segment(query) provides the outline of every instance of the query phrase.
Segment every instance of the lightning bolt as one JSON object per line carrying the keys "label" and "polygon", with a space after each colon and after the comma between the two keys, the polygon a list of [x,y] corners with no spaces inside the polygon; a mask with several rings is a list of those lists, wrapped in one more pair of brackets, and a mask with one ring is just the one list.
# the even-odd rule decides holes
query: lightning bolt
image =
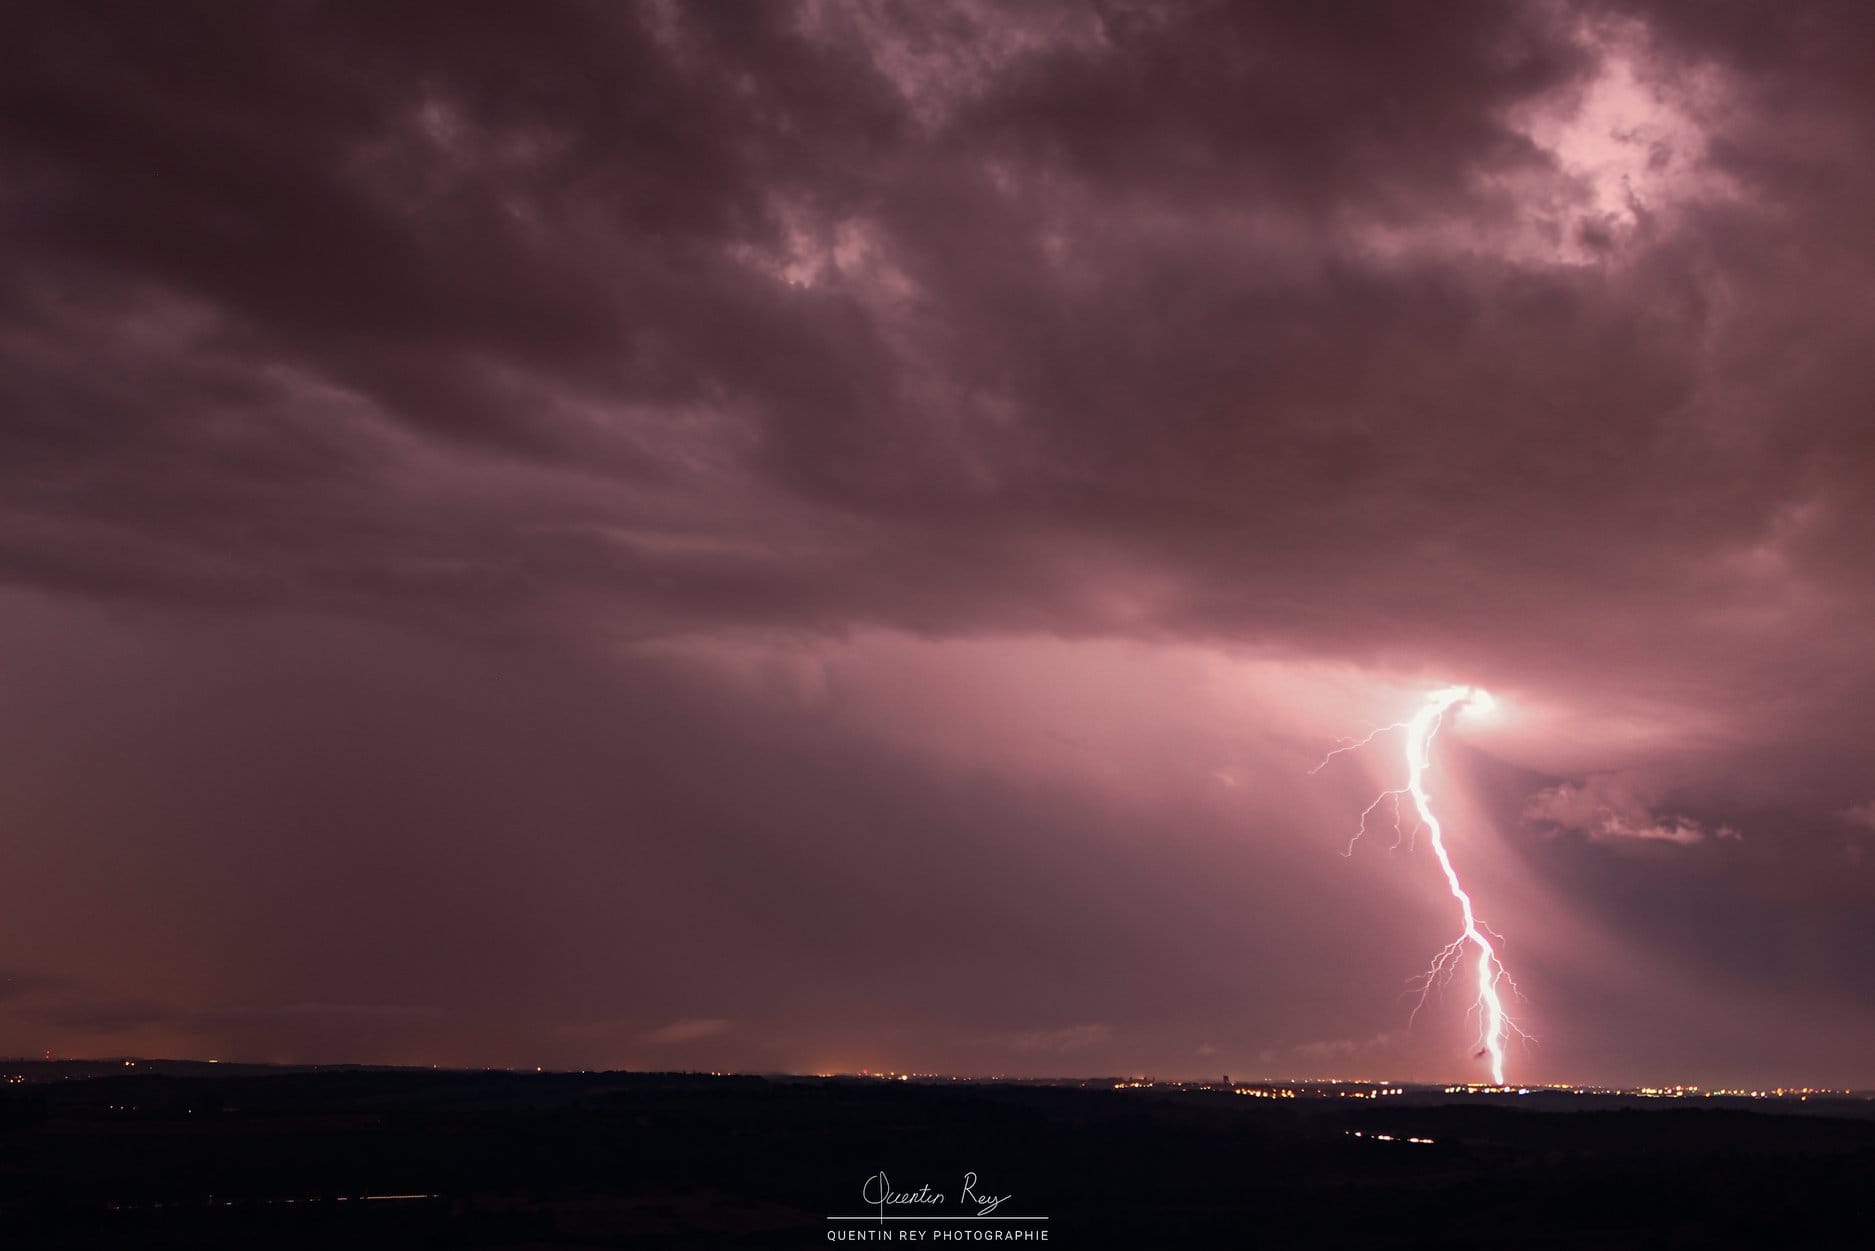
{"label": "lightning bolt", "polygon": [[1435,738],[1448,713],[1464,706],[1483,713],[1495,705],[1491,696],[1481,688],[1454,685],[1430,693],[1411,719],[1377,728],[1359,740],[1349,740],[1331,751],[1308,773],[1316,774],[1338,756],[1365,747],[1384,734],[1403,730],[1407,777],[1405,785],[1382,792],[1363,812],[1345,855],[1351,855],[1355,843],[1366,833],[1368,820],[1379,807],[1392,800],[1396,835],[1400,835],[1399,809],[1402,798],[1409,798],[1418,823],[1413,831],[1425,830],[1452,897],[1458,903],[1462,928],[1458,936],[1438,953],[1419,982],[1420,998],[1412,1013],[1415,1019],[1434,985],[1447,982],[1463,964],[1468,951],[1475,951],[1476,998],[1470,1011],[1479,1018],[1478,1055],[1489,1059],[1493,1085],[1505,1085],[1505,1052],[1510,1035],[1528,1038],[1505,1011],[1500,987],[1517,992],[1500,959],[1493,939],[1502,940],[1477,920],[1472,898],[1463,885],[1447,849],[1442,825],[1432,807],[1425,783]]}

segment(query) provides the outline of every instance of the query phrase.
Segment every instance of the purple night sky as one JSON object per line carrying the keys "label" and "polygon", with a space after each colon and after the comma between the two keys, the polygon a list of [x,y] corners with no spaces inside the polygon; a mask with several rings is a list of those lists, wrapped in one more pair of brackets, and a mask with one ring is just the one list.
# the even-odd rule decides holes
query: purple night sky
{"label": "purple night sky", "polygon": [[1861,3],[1268,3],[338,4],[9,4],[0,95],[0,1054],[815,1071],[1478,1078],[1462,992],[1436,996],[1409,1030],[1410,981],[1454,931],[1453,904],[1425,847],[1346,841],[1373,794],[1401,781],[1397,739],[1307,772],[1338,741],[1408,715],[1429,688],[1476,683],[1501,705],[1442,734],[1432,781],[1453,852],[1524,993],[1511,1075],[1529,1081],[1875,1084],[1875,75],[1875,23]]}

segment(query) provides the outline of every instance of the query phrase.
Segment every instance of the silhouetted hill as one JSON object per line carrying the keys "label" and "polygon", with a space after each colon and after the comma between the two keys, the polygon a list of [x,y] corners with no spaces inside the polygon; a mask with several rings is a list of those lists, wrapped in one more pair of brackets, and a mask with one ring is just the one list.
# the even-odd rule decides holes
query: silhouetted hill
{"label": "silhouetted hill", "polygon": [[[0,1098],[0,1222],[9,1246],[113,1248],[504,1247],[814,1247],[903,1233],[1044,1232],[1048,1247],[1446,1248],[1852,1246],[1866,1228],[1875,1180],[1875,1122],[1855,1103],[1842,1116],[1795,1104],[1608,1106],[1607,1099],[1245,1099],[1223,1091],[638,1074],[540,1074],[406,1070],[150,1071],[138,1068],[8,1088]],[[929,1184],[945,1204],[891,1210],[961,1216],[958,1187],[974,1171],[978,1194],[1009,1195],[999,1212],[1048,1221],[828,1221],[868,1213],[861,1186],[883,1170],[900,1193]]]}

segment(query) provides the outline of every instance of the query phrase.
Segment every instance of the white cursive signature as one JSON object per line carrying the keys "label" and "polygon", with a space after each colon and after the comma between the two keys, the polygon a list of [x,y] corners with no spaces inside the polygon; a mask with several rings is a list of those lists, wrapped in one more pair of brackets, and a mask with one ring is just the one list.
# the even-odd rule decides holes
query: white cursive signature
{"label": "white cursive signature", "polygon": [[[888,1208],[943,1206],[947,1197],[926,1184],[913,1191],[897,1191],[892,1188],[887,1174],[882,1170],[866,1179],[862,1187],[862,1199],[883,1218]],[[964,1174],[959,1203],[976,1207],[976,1216],[988,1216],[1012,1196],[979,1193],[978,1175],[974,1171]]]}

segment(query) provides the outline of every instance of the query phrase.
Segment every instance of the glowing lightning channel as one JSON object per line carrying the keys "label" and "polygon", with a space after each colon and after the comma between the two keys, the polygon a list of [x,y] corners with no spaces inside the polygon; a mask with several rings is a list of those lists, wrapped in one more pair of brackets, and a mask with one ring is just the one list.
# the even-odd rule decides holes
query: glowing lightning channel
{"label": "glowing lightning channel", "polygon": [[1401,797],[1410,797],[1420,830],[1425,829],[1449,889],[1459,905],[1463,927],[1460,935],[1436,955],[1420,986],[1421,996],[1414,1017],[1435,983],[1448,979],[1461,963],[1468,946],[1475,948],[1477,994],[1472,1010],[1480,1017],[1479,1056],[1488,1056],[1494,1085],[1504,1086],[1505,1048],[1510,1034],[1527,1037],[1504,1010],[1499,986],[1517,990],[1498,956],[1490,931],[1476,920],[1472,899],[1462,884],[1446,848],[1442,826],[1432,808],[1425,784],[1433,742],[1448,712],[1461,706],[1485,713],[1495,705],[1491,695],[1479,687],[1453,686],[1431,692],[1412,719],[1374,730],[1362,739],[1349,741],[1329,752],[1309,773],[1317,773],[1336,756],[1366,746],[1385,732],[1405,731],[1406,785],[1383,792],[1364,810],[1346,855],[1366,832],[1367,818],[1389,798],[1394,802],[1396,835],[1399,831],[1398,808]]}

